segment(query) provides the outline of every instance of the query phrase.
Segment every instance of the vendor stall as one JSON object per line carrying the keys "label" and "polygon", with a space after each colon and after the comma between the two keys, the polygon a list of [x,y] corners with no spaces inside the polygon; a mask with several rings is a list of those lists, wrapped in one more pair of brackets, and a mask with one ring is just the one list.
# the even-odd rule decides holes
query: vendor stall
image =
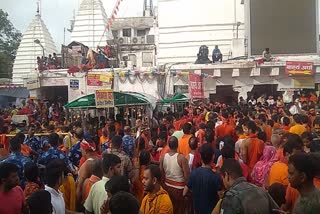
{"label": "vendor stall", "polygon": [[[70,111],[72,117],[76,116],[77,117],[83,117],[85,111],[89,112],[89,110],[93,111],[96,116],[106,116],[109,118],[113,118],[118,115],[128,125],[135,126],[135,119],[142,119],[146,121],[151,118],[153,109],[156,107],[156,99],[151,96],[139,93],[133,92],[108,92],[113,94],[110,96],[103,96],[98,98],[99,100],[97,103],[97,91],[96,93],[84,96],[73,101],[63,106]],[[103,98],[108,99],[112,99],[114,102],[108,101],[101,101]],[[104,108],[100,103],[105,103],[109,104],[112,103],[112,105],[107,106],[106,104]],[[102,92],[98,92],[99,93],[98,97]]]}
{"label": "vendor stall", "polygon": [[166,111],[165,107],[169,107],[173,110],[176,110],[183,109],[187,106],[190,100],[186,95],[178,93],[179,94],[177,94],[170,98],[162,100],[162,101],[157,102],[158,107],[158,111]]}

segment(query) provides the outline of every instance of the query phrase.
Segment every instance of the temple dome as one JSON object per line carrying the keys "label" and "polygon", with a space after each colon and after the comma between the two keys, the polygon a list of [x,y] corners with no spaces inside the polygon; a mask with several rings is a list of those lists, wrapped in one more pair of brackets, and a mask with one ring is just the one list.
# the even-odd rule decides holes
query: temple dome
{"label": "temple dome", "polygon": [[41,18],[40,14],[37,14],[23,35],[21,42],[19,46],[13,67],[13,72],[12,83],[19,85],[23,84],[23,78],[27,77],[28,75],[37,73],[37,56],[43,56],[43,51],[40,45],[35,43],[34,40],[39,40],[44,49],[45,57],[53,53],[57,53],[57,50],[53,40],[45,24]]}
{"label": "temple dome", "polygon": [[111,31],[106,29],[106,27],[108,20],[103,4],[100,0],[82,0],[78,12],[77,16],[75,17],[74,24],[71,35],[71,41],[76,41],[81,43],[95,50],[99,46],[105,46],[108,39],[112,39],[112,35]]}

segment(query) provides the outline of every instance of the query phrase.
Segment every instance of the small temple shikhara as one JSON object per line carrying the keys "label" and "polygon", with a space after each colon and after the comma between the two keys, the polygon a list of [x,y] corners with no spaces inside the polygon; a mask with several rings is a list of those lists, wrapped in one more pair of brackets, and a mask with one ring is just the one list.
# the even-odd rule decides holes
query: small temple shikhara
{"label": "small temple shikhara", "polygon": [[101,0],[83,0],[80,5],[77,16],[75,18],[74,23],[71,30],[71,41],[76,41],[82,43],[90,48],[95,50],[99,46],[105,46],[107,41],[113,38],[110,30],[106,28],[108,22],[108,18],[102,2]]}
{"label": "small temple shikhara", "polygon": [[38,2],[37,13],[25,32],[24,32],[19,48],[18,47],[16,58],[14,63],[13,70],[12,83],[18,85],[24,85],[23,78],[30,74],[35,73],[35,69],[37,68],[37,57],[47,56],[50,54],[57,53],[57,49],[53,39],[47,27],[41,17],[40,6]]}

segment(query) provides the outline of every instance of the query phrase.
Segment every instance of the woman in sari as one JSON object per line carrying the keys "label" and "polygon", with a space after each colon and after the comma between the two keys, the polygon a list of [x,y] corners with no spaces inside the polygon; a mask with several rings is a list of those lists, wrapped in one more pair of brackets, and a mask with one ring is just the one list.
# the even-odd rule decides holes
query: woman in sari
{"label": "woman in sari", "polygon": [[277,151],[275,147],[271,146],[265,146],[262,157],[261,157],[260,161],[257,162],[253,169],[252,174],[252,183],[260,187],[266,188],[266,186],[265,184],[268,177],[269,172],[272,165],[277,161],[278,161]]}

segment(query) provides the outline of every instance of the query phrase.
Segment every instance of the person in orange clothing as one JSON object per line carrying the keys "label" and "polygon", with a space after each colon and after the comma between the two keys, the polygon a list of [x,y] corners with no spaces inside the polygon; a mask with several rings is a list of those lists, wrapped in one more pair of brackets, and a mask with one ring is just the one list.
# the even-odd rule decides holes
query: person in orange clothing
{"label": "person in orange clothing", "polygon": [[222,124],[216,127],[215,132],[215,139],[223,139],[225,136],[230,135],[233,139],[235,135],[234,130],[234,126],[232,126],[229,122],[228,115],[229,117],[228,112],[224,111],[222,113]]}
{"label": "person in orange clothing", "polygon": [[302,133],[306,131],[306,129],[304,125],[302,124],[301,115],[297,114],[296,113],[293,117],[294,122],[294,126],[291,127],[289,131],[291,133],[296,134],[300,136],[302,135]]}
{"label": "person in orange clothing", "polygon": [[[158,134],[158,138],[156,144],[156,149],[154,157],[154,161],[159,162],[161,155],[165,156],[163,155],[169,152],[169,147],[167,145],[167,141],[168,137],[166,132],[164,131],[163,131]],[[164,150],[166,151],[163,151]]]}
{"label": "person in orange clothing", "polygon": [[306,102],[308,102],[308,97],[305,97],[307,96],[303,93],[300,97],[299,100],[301,103]]}
{"label": "person in orange clothing", "polygon": [[108,142],[108,132],[106,128],[102,128],[102,134],[99,140],[100,144],[100,146],[101,146],[106,143]]}
{"label": "person in orange clothing", "polygon": [[83,204],[87,198],[89,194],[91,188],[93,184],[100,180],[101,180],[102,176],[103,176],[102,165],[102,159],[96,159],[93,161],[92,168],[92,175],[84,181],[83,185],[82,198],[81,204]]}
{"label": "person in orange clothing", "polygon": [[258,126],[259,126],[262,131],[266,133],[266,142],[271,142],[272,128],[271,126],[266,124],[267,120],[267,118],[265,114],[259,114],[256,119],[256,122]]}
{"label": "person in orange clothing", "polygon": [[268,182],[269,186],[270,186],[275,183],[279,183],[287,187],[289,183],[288,176],[288,164],[287,164],[289,157],[295,154],[301,153],[303,150],[303,143],[301,139],[298,135],[288,135],[288,139],[287,137],[288,142],[284,145],[283,150],[283,154],[285,158],[274,163],[271,168],[269,174]]}
{"label": "person in orange clothing", "polygon": [[149,150],[147,149],[149,149],[149,143],[150,139],[149,141],[150,133],[150,128],[145,127],[145,129],[144,127],[141,131],[141,136],[144,140],[145,144],[145,149]]}
{"label": "person in orange clothing", "polygon": [[19,133],[14,137],[18,138],[19,141],[21,145],[21,153],[24,155],[22,156],[29,157],[31,156],[29,155],[33,155],[37,156],[38,154],[34,151],[33,150],[33,149],[26,144],[23,143],[25,139],[26,138],[24,134],[20,133]]}
{"label": "person in orange clothing", "polygon": [[315,92],[310,92],[310,96],[309,101],[314,103],[315,104],[316,104],[318,100],[317,96]]}
{"label": "person in orange clothing", "polygon": [[[291,188],[290,182],[289,184],[286,191],[286,204],[281,207],[283,211],[287,211],[291,213],[292,213],[293,209],[294,206],[296,202],[300,195],[299,191],[296,189],[292,187]],[[320,183],[318,178],[314,178],[313,182],[316,188],[317,186],[318,190],[320,187]]]}
{"label": "person in orange clothing", "polygon": [[288,133],[291,127],[290,126],[290,118],[286,117],[284,117],[281,119],[282,125],[281,127],[285,133]]}
{"label": "person in orange clothing", "polygon": [[159,167],[155,165],[150,165],[145,168],[142,182],[144,187],[144,189],[147,193],[147,194],[144,198],[141,204],[140,211],[141,214],[173,214],[173,205],[169,196],[167,192],[162,188],[160,183],[161,181],[161,172]]}
{"label": "person in orange clothing", "polygon": [[141,151],[139,155],[139,159],[134,163],[134,169],[139,171],[139,173],[135,173],[136,178],[134,178],[134,182],[132,186],[132,192],[135,196],[139,202],[140,205],[145,195],[144,190],[143,184],[142,182],[145,168],[149,165],[150,165],[151,160],[150,157],[150,152],[148,151]]}
{"label": "person in orange clothing", "polygon": [[257,138],[256,134],[254,134],[258,131],[258,127],[256,125],[253,121],[249,121],[243,125],[243,128],[244,132],[248,137],[242,142],[241,147],[241,158],[244,162],[249,168],[251,173],[251,170],[252,172],[254,166],[260,159],[260,158],[263,154],[264,146],[264,142]]}
{"label": "person in orange clothing", "polygon": [[197,133],[196,132],[196,136],[198,141],[198,147],[200,148],[204,142],[205,138],[204,140],[205,132],[205,128],[206,128],[205,124],[201,123],[199,125],[199,129]]}
{"label": "person in orange clothing", "polygon": [[189,139],[192,137],[191,132],[192,125],[189,123],[185,123],[182,128],[184,134],[183,137],[179,140],[178,149],[178,153],[182,154],[185,158],[191,151],[191,150],[189,146]]}
{"label": "person in orange clothing", "polygon": [[78,202],[83,201],[82,197],[83,193],[83,185],[84,181],[92,175],[92,173],[91,169],[96,158],[95,152],[96,150],[96,146],[94,142],[92,141],[82,141],[80,144],[82,156],[83,157],[87,160],[80,166],[80,168],[79,169],[77,183],[76,196]]}
{"label": "person in orange clothing", "polygon": [[312,154],[301,153],[290,156],[288,163],[288,173],[289,181],[291,186],[299,191],[300,195],[294,204],[293,213],[320,213],[320,190],[315,187],[314,183],[314,179],[319,173],[319,166],[318,168],[319,157]]}

